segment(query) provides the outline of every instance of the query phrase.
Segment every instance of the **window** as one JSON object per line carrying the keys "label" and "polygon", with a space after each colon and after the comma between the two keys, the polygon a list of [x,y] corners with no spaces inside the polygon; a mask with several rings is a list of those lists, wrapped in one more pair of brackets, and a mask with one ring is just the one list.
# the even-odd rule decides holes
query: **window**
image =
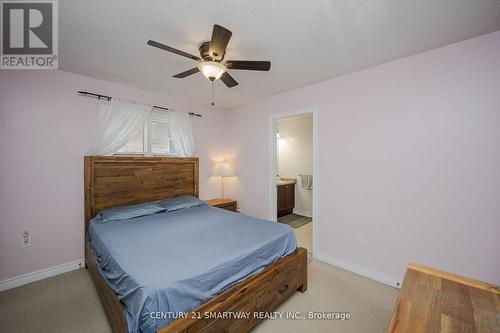
{"label": "window", "polygon": [[165,154],[169,152],[169,133],[168,124],[160,122],[153,121],[151,124],[151,152],[154,154]]}
{"label": "window", "polygon": [[173,141],[169,134],[168,119],[168,115],[166,112],[152,111],[142,130],[135,135],[127,144],[118,150],[117,154],[133,154],[156,155],[177,155],[175,151]]}
{"label": "window", "polygon": [[121,148],[118,151],[118,153],[130,154],[131,153],[144,153],[144,128],[143,128],[125,145]]}

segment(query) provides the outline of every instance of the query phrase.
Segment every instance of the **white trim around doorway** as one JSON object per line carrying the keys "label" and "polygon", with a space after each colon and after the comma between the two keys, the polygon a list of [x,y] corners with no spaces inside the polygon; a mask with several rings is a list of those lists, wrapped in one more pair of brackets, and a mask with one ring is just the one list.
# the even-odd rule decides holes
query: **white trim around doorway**
{"label": "white trim around doorway", "polygon": [[275,221],[277,220],[277,211],[276,207],[277,197],[276,189],[277,159],[277,143],[276,139],[277,123],[279,119],[294,117],[303,115],[312,114],[313,118],[313,207],[312,211],[313,219],[313,230],[312,241],[313,247],[312,251],[313,257],[317,250],[317,227],[319,223],[317,211],[318,211],[318,180],[319,178],[317,161],[318,157],[318,141],[317,137],[318,125],[318,109],[313,107],[310,108],[300,109],[294,111],[275,114],[269,116],[268,143],[269,146],[268,185],[268,216],[270,220]]}

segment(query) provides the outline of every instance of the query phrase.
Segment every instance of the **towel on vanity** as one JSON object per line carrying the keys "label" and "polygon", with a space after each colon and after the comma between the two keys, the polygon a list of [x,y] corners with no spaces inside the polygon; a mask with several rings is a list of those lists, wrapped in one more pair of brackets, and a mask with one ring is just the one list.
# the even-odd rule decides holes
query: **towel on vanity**
{"label": "towel on vanity", "polygon": [[312,175],[299,175],[301,178],[301,187],[308,190],[312,190],[313,182],[313,180]]}

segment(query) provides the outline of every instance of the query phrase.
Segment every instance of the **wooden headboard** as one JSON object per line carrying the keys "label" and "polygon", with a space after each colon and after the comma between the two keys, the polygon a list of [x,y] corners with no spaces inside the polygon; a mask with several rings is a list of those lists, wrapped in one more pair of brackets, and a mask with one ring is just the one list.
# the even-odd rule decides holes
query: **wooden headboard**
{"label": "wooden headboard", "polygon": [[85,236],[87,231],[89,220],[95,216],[99,211],[112,207],[170,198],[181,195],[192,195],[198,198],[199,192],[199,183],[198,158],[190,157],[149,157],[85,156],[84,161],[85,220]]}

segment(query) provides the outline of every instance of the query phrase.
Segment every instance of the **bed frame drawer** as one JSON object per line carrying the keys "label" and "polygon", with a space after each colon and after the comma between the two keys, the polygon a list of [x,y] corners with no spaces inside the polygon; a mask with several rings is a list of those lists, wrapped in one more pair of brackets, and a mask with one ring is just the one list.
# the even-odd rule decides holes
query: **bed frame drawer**
{"label": "bed frame drawer", "polygon": [[275,278],[263,289],[256,294],[256,311],[261,312],[261,311],[265,312],[272,311],[285,300],[293,294],[297,288],[301,287],[302,281],[301,275],[302,269],[301,265],[296,265]]}
{"label": "bed frame drawer", "polygon": [[[232,333],[247,332],[254,326],[256,321],[254,317],[255,316],[251,316],[247,318],[243,318],[235,319],[237,318],[227,319],[217,319],[208,325],[208,327],[203,328],[198,332],[206,333],[216,333],[225,332]],[[226,313],[250,313],[254,311],[254,299],[251,297],[245,297],[237,303],[220,310]],[[197,332],[196,326],[194,326],[185,332]]]}

